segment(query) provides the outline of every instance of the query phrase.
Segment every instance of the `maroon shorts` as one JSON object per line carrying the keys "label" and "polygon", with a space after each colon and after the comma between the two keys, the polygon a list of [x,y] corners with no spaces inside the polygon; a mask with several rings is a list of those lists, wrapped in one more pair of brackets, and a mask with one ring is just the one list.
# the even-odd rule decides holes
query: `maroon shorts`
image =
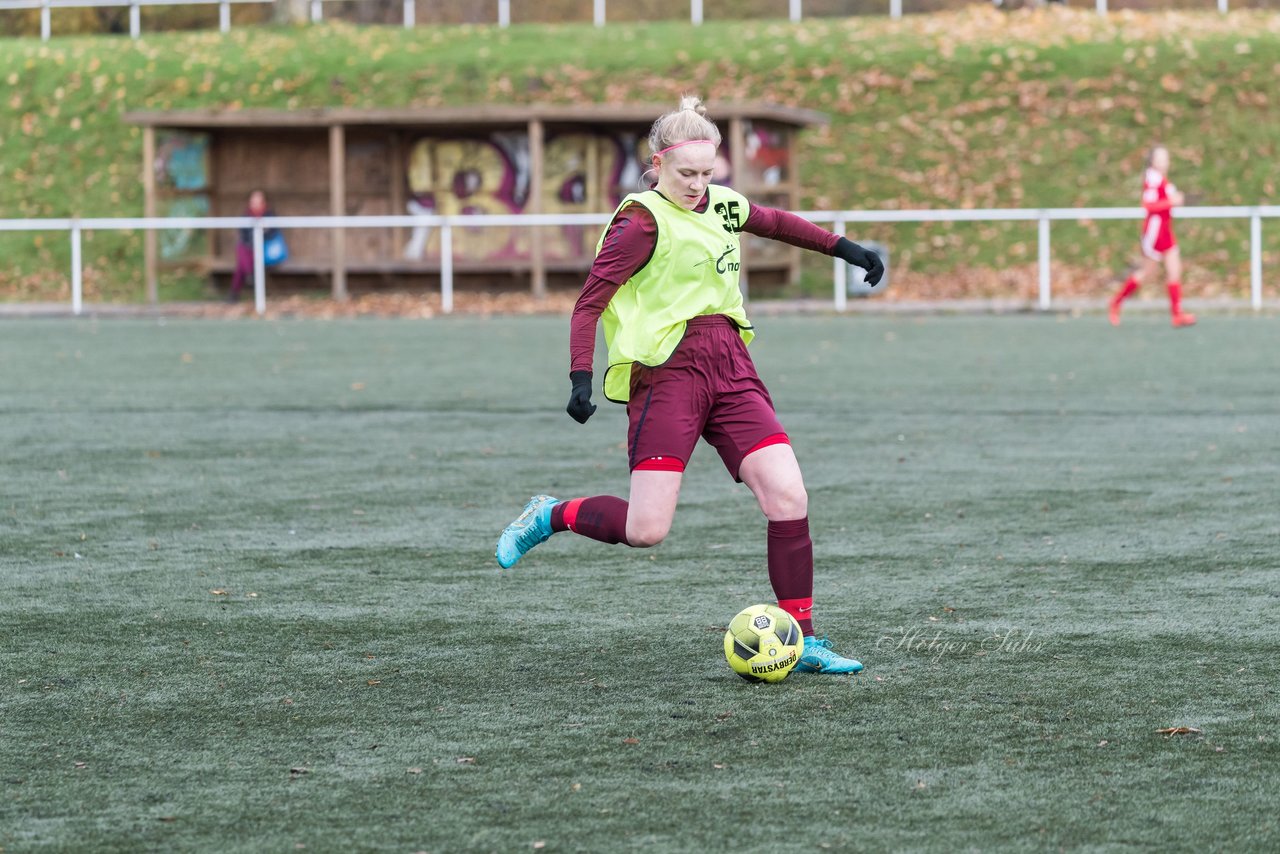
{"label": "maroon shorts", "polygon": [[659,367],[632,366],[630,399],[627,408],[629,419],[629,469],[655,457],[675,458],[682,464],[687,464],[700,435],[715,447],[729,473],[738,481],[742,459],[763,441],[784,432],[767,391],[756,370],[736,325],[724,315],[691,318],[683,339],[669,359]]}

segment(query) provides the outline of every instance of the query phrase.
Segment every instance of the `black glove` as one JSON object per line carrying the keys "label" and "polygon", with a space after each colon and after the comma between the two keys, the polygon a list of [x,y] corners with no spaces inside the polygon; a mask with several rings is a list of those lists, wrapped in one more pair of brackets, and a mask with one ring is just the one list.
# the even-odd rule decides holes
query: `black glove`
{"label": "black glove", "polygon": [[866,271],[865,279],[868,285],[873,287],[879,283],[884,273],[884,268],[879,256],[875,253],[845,238],[841,237],[835,248],[834,256]]}
{"label": "black glove", "polygon": [[590,402],[592,390],[591,384],[592,376],[592,371],[572,371],[570,375],[572,389],[569,401],[566,407],[566,412],[576,421],[581,424],[585,424],[598,407]]}

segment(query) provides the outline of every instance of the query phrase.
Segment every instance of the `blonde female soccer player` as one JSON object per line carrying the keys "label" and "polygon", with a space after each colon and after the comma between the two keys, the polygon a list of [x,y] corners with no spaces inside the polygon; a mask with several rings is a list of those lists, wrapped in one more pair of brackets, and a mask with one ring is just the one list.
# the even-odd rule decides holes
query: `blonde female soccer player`
{"label": "blonde female soccer player", "polygon": [[1195,315],[1183,312],[1181,308],[1181,278],[1182,268],[1179,249],[1172,227],[1172,208],[1184,204],[1184,196],[1168,179],[1170,156],[1167,147],[1157,145],[1151,151],[1144,177],[1142,202],[1147,213],[1143,224],[1140,243],[1143,259],[1141,268],[1130,276],[1111,300],[1109,318],[1112,325],[1119,325],[1122,302],[1137,291],[1141,283],[1157,274],[1162,259],[1167,273],[1167,290],[1170,303],[1171,321],[1174,328],[1195,325]]}
{"label": "blonde female soccer player", "polygon": [[813,563],[806,492],[796,456],[746,348],[755,333],[745,313],[739,285],[740,237],[742,231],[835,256],[866,270],[869,284],[878,284],[884,269],[876,254],[791,214],[753,204],[734,190],[710,183],[722,137],[696,97],[684,97],[678,110],[659,117],[649,133],[654,181],[649,190],[626,196],[599,241],[597,255],[571,318],[569,415],[582,424],[597,410],[591,401],[596,322],[602,317],[609,356],[602,384],[604,397],[627,405],[630,501],[611,496],[582,497],[563,501],[542,494],[531,499],[519,517],[502,532],[495,553],[500,566],[509,567],[555,532],[568,531],[606,543],[644,548],[661,543],[671,528],[684,469],[700,436],[716,449],[730,475],[749,486],[767,519],[767,571],[779,605],[797,619],[806,638],[798,672],[857,673],[864,665],[834,652],[829,641],[815,638],[812,619]]}

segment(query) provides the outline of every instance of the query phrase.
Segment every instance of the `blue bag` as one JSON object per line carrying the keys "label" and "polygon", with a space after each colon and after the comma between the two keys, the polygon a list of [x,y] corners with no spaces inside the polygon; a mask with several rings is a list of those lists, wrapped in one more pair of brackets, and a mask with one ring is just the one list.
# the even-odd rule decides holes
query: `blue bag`
{"label": "blue bag", "polygon": [[263,261],[266,267],[276,266],[287,260],[289,256],[287,245],[280,231],[274,231],[264,237],[263,248]]}

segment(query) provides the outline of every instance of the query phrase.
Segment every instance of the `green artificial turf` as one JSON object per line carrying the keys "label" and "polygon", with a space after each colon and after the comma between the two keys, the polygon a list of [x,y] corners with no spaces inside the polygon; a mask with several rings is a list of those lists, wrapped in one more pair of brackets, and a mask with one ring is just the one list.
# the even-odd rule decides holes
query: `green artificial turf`
{"label": "green artificial turf", "polygon": [[1100,318],[761,318],[754,353],[806,472],[815,545],[818,629],[868,665],[856,679],[794,675],[778,685],[747,685],[722,661],[721,629],[739,608],[769,599],[763,518],[704,445],[691,462],[671,538],[651,551],[558,536],[506,573],[492,559],[495,536],[533,492],[625,494],[624,415],[608,403],[584,428],[568,420],[564,319],[446,319],[430,321],[3,321],[0,331],[0,846],[2,851],[338,851],[1275,850],[1280,735],[1276,485],[1280,469],[1280,398],[1274,317],[1209,317],[1189,331],[1136,315],[1117,331]]}

